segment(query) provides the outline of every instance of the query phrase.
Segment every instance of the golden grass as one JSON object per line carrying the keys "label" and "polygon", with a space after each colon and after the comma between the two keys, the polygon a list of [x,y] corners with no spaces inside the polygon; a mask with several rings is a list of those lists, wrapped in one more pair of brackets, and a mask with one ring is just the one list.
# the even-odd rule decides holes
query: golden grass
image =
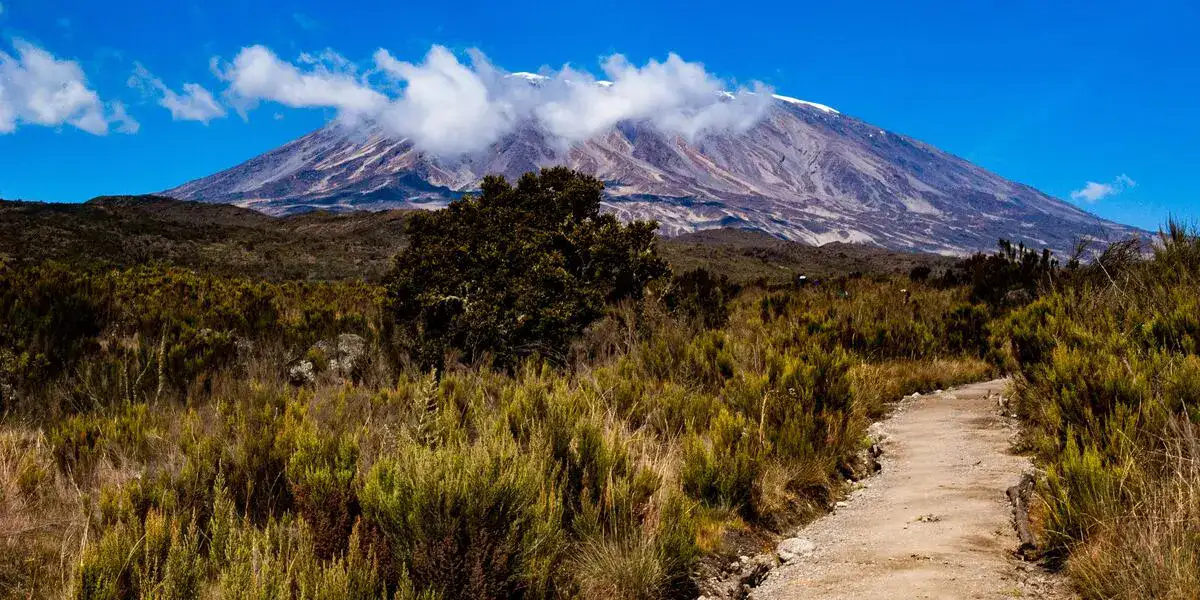
{"label": "golden grass", "polygon": [[937,359],[930,361],[893,361],[882,363],[863,363],[851,368],[850,375],[855,399],[870,417],[878,418],[886,414],[889,403],[913,393],[925,393],[989,379],[998,375],[996,367],[984,361],[976,359]]}
{"label": "golden grass", "polygon": [[1192,600],[1200,593],[1200,449],[1195,426],[1185,423],[1174,431],[1180,435],[1171,443],[1172,451],[1167,458],[1169,468],[1152,476],[1143,495],[1141,503],[1098,525],[1095,532],[1072,552],[1067,568],[1085,598]]}
{"label": "golden grass", "polygon": [[36,432],[7,429],[0,430],[0,597],[27,598],[57,598],[68,585],[74,554],[84,533],[80,495],[58,474],[43,436]]}

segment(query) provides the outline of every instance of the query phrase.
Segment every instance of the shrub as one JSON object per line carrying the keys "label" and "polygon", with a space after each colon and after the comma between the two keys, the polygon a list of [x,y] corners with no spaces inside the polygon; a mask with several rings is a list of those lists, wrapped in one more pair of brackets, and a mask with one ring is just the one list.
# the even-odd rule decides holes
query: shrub
{"label": "shrub", "polygon": [[926,282],[932,274],[932,270],[929,266],[923,265],[917,265],[910,270],[909,278],[912,282],[919,283]]}
{"label": "shrub", "polygon": [[515,188],[497,176],[484,179],[481,195],[456,201],[445,210],[414,215],[409,226],[410,241],[387,280],[389,308],[409,352],[423,367],[440,366],[447,351],[458,351],[470,363],[488,354],[499,366],[512,367],[519,357],[537,354],[562,362],[570,342],[603,313],[604,304],[641,296],[646,283],[666,273],[665,263],[656,255],[653,232],[656,225],[647,221],[622,225],[615,217],[599,213],[603,185],[597,180],[559,167],[523,176]]}
{"label": "shrub", "polygon": [[1009,303],[1024,304],[1042,292],[1048,290],[1054,275],[1059,270],[1059,264],[1048,249],[1040,253],[1021,244],[1015,245],[1007,240],[1000,240],[998,251],[991,255],[977,254],[959,263],[947,276],[951,281],[966,281],[971,285],[971,299],[997,307]]}
{"label": "shrub", "polygon": [[84,552],[79,566],[74,596],[82,600],[115,600],[127,598],[158,598],[181,600],[198,597],[202,573],[199,534],[195,525],[151,510],[142,522],[121,522],[108,529],[94,546]]}
{"label": "shrub", "polygon": [[[6,383],[26,393],[48,382],[55,374],[70,370],[80,358],[96,349],[96,338],[104,325],[108,303],[107,290],[87,274],[54,263],[26,269],[18,269],[0,265],[0,384]],[[0,389],[0,401],[8,402],[12,400]],[[6,404],[0,406],[0,411],[15,408]]]}
{"label": "shrub", "polygon": [[287,475],[297,514],[306,521],[314,536],[314,553],[318,558],[329,559],[343,551],[345,541],[349,539],[351,530],[359,511],[356,484],[358,453],[357,441],[348,436],[318,434],[314,426],[309,424],[296,436],[295,449],[287,465]]}
{"label": "shrub", "polygon": [[1183,598],[1193,595],[1200,573],[1200,546],[1181,524],[1194,519],[1197,494],[1196,448],[1200,369],[1193,335],[1200,323],[1193,310],[1200,287],[1200,263],[1187,261],[1195,256],[1195,237],[1173,225],[1152,259],[1145,261],[1129,256],[1134,244],[1120,244],[1100,255],[1101,266],[1078,265],[1058,290],[1013,313],[997,331],[1008,341],[1009,359],[1018,370],[1016,389],[1019,413],[1025,421],[1025,438],[1044,464],[1048,475],[1039,490],[1045,509],[1046,552],[1060,562],[1064,560],[1086,598]]}
{"label": "shrub", "polygon": [[407,445],[397,457],[378,461],[366,478],[361,499],[365,521],[381,532],[392,561],[408,571],[418,588],[429,589],[446,598],[507,598],[544,593],[552,583],[546,569],[561,551],[557,497],[546,488],[543,464],[528,453],[522,453],[502,440],[488,440],[477,445],[429,449]]}
{"label": "shrub", "polygon": [[971,304],[964,304],[953,309],[947,316],[945,320],[945,331],[941,338],[942,342],[952,354],[984,358],[990,350],[988,325],[991,319],[987,311],[979,306]]}
{"label": "shrub", "polygon": [[729,281],[728,277],[723,275],[718,278],[705,269],[699,268],[673,277],[670,285],[663,299],[666,305],[672,312],[683,315],[705,328],[714,329],[724,326],[729,318],[731,300],[739,293],[740,286]]}
{"label": "shrub", "polygon": [[756,436],[749,422],[743,416],[721,411],[711,425],[710,434],[707,439],[698,435],[692,435],[685,441],[682,470],[680,477],[684,491],[690,496],[711,507],[735,509],[753,516],[754,507],[752,503],[755,482],[763,465],[762,441]]}

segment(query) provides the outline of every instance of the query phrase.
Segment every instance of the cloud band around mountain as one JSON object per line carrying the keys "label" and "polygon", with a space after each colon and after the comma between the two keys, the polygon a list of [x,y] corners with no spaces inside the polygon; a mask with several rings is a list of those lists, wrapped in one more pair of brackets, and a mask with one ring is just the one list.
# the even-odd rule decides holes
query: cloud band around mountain
{"label": "cloud band around mountain", "polygon": [[420,64],[401,61],[382,48],[375,53],[372,68],[361,73],[357,66],[330,50],[318,56],[303,55],[295,62],[284,61],[264,45],[244,48],[229,62],[214,61],[214,70],[227,85],[226,98],[244,115],[260,102],[273,102],[291,107],[319,107],[336,109],[343,123],[371,122],[394,136],[411,139],[418,148],[438,154],[462,154],[486,148],[522,123],[536,120],[549,135],[565,144],[585,140],[625,119],[650,122],[662,130],[692,139],[711,131],[742,131],[760,121],[772,101],[770,90],[760,84],[726,93],[726,83],[707,72],[701,64],[688,62],[673,53],[663,62],[652,60],[639,67],[617,54],[603,61],[604,81],[568,66],[536,75],[527,73],[511,74],[496,67],[480,52],[472,50],[466,63],[443,46],[433,46]]}

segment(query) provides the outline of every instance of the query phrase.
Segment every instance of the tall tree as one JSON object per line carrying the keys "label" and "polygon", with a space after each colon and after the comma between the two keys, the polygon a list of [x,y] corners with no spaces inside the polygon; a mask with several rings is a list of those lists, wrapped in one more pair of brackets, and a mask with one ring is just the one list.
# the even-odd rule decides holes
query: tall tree
{"label": "tall tree", "polygon": [[498,366],[511,366],[524,355],[539,354],[553,360],[563,358],[571,340],[603,313],[605,304],[641,296],[647,283],[669,272],[665,263],[657,254],[654,235],[657,223],[639,221],[622,225],[614,216],[600,213],[603,185],[598,179],[558,167],[524,175],[515,187],[499,176],[486,177],[479,195],[463,197],[444,210],[417,215],[409,224],[410,245],[399,255],[387,279],[389,307],[400,334],[400,340],[411,357],[424,366],[438,365],[448,351],[458,351],[467,362],[489,355]]}

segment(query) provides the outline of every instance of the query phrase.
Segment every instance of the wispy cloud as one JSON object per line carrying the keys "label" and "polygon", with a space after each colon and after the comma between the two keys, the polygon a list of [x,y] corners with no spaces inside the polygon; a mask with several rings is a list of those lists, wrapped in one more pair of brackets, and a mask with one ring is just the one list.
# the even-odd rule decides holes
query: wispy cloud
{"label": "wispy cloud", "polygon": [[1110,182],[1104,183],[1089,181],[1080,189],[1072,191],[1070,195],[1072,200],[1089,203],[1095,203],[1105,198],[1117,195],[1136,186],[1136,181],[1122,173]]}
{"label": "wispy cloud", "polygon": [[111,125],[117,125],[117,132],[132,133],[137,131],[138,125],[125,111],[121,103],[104,103],[96,92],[90,88],[79,64],[74,61],[59,59],[42,48],[21,40],[13,42],[15,56],[0,50],[0,102],[0,133],[10,133],[23,124],[57,127],[66,124],[96,135],[106,135]]}
{"label": "wispy cloud", "polygon": [[617,54],[603,61],[604,81],[569,66],[536,74],[507,72],[493,65],[481,52],[471,50],[466,62],[444,47],[434,45],[420,64],[401,61],[382,48],[375,53],[372,68],[364,71],[331,50],[316,56],[304,54],[294,62],[284,61],[263,45],[243,48],[230,63],[214,59],[214,70],[227,84],[226,94],[242,113],[263,101],[294,107],[323,107],[336,109],[344,122],[370,121],[393,136],[411,139],[419,148],[441,154],[463,154],[487,147],[523,123],[534,122],[563,144],[584,140],[624,120],[651,122],[665,131],[691,138],[711,131],[742,130],[761,120],[771,102],[770,91],[760,84],[726,93],[726,83],[707,72],[700,63],[687,62],[673,53],[663,62],[651,60],[639,67]]}
{"label": "wispy cloud", "polygon": [[212,120],[226,116],[226,111],[207,89],[196,83],[184,83],[182,93],[177,93],[147,70],[142,64],[136,62],[134,72],[127,82],[130,87],[141,90],[145,94],[156,97],[159,105],[169,110],[174,120],[195,121],[207,124]]}
{"label": "wispy cloud", "polygon": [[116,101],[111,103],[111,121],[119,133],[128,134],[136,134],[140,129],[140,123],[127,113],[123,103]]}

